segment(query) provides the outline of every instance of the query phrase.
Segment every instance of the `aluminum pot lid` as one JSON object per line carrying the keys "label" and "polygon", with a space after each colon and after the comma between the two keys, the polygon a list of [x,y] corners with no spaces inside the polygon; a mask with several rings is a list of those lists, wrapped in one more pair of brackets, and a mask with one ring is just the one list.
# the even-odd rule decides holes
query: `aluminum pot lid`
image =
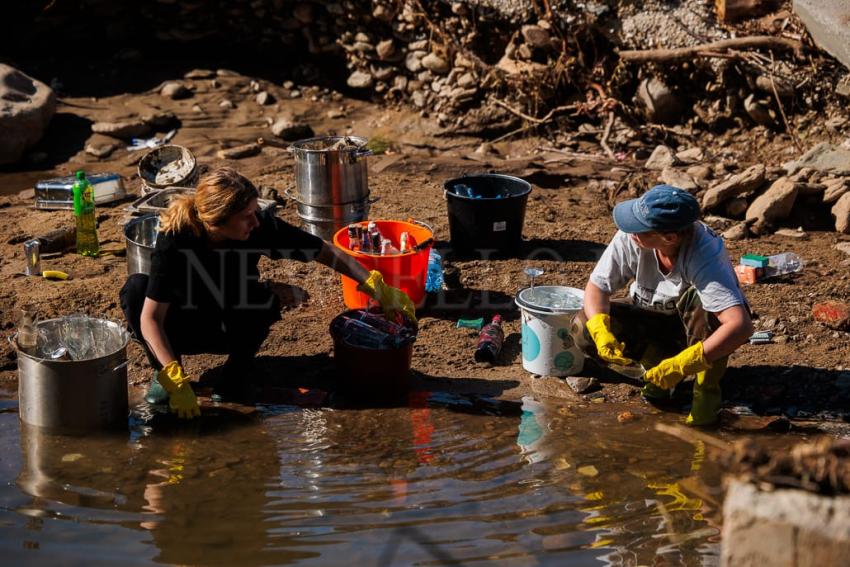
{"label": "aluminum pot lid", "polygon": [[538,286],[526,288],[517,293],[517,304],[521,306],[536,310],[553,313],[577,311],[583,307],[583,291],[579,289],[565,286]]}

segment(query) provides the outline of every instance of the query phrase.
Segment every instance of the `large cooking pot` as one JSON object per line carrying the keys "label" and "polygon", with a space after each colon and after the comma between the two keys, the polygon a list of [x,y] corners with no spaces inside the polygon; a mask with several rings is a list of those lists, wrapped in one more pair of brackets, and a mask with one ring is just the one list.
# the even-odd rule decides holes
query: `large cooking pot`
{"label": "large cooking pot", "polygon": [[[289,148],[295,158],[296,189],[299,203],[310,206],[330,206],[361,202],[368,197],[367,158],[372,152],[366,147],[367,139],[360,137],[329,136],[312,138],[294,142]],[[341,149],[330,149],[343,140],[351,142]]]}
{"label": "large cooking pot", "polygon": [[123,427],[127,427],[128,406],[126,346],[130,336],[123,326],[113,321],[79,315],[47,320],[37,323],[39,342],[34,351],[24,351],[13,341],[17,349],[19,404],[19,417],[25,423],[58,432],[76,432]]}
{"label": "large cooking pot", "polygon": [[156,243],[159,225],[159,214],[147,214],[134,219],[127,223],[124,228],[124,233],[126,244],[126,253],[128,276],[137,273],[150,274],[151,256]]}

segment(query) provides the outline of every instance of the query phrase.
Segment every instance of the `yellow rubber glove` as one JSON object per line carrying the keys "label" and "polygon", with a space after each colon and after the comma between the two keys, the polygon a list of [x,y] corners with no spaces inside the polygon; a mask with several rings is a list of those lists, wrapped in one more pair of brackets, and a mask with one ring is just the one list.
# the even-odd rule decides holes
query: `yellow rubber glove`
{"label": "yellow rubber glove", "polygon": [[182,419],[190,419],[200,415],[200,411],[196,397],[191,387],[189,379],[184,372],[181,365],[175,360],[164,367],[157,375],[157,380],[169,394],[169,407],[174,412]]}
{"label": "yellow rubber glove", "polygon": [[365,293],[378,302],[381,306],[387,319],[394,321],[396,320],[396,314],[400,312],[404,314],[411,322],[416,323],[415,307],[412,301],[404,292],[397,288],[390,286],[383,281],[382,273],[372,269],[367,280],[358,286],[358,290]]}
{"label": "yellow rubber glove", "polygon": [[605,362],[627,366],[635,364],[633,360],[626,357],[623,352],[624,344],[617,341],[610,329],[610,318],[609,314],[603,313],[598,313],[587,321],[586,327],[592,338],[596,346],[599,357]]}
{"label": "yellow rubber glove", "polygon": [[663,360],[656,366],[648,370],[643,378],[647,381],[665,390],[673,389],[685,376],[693,375],[706,370],[711,366],[704,357],[703,342],[698,342],[672,357]]}

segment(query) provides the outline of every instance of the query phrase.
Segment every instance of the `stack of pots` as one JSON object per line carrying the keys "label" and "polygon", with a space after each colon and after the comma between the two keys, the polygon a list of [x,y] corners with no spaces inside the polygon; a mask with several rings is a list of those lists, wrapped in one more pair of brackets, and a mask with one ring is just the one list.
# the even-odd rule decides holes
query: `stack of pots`
{"label": "stack of pots", "polygon": [[[307,139],[293,143],[289,149],[295,156],[296,195],[291,195],[287,190],[287,196],[296,201],[298,212],[305,230],[326,240],[330,240],[336,231],[349,224],[365,220],[368,216],[370,204],[375,201],[369,199],[366,157],[372,154],[366,147],[366,138],[330,136]],[[347,142],[344,147],[338,149],[334,146],[343,140]]]}

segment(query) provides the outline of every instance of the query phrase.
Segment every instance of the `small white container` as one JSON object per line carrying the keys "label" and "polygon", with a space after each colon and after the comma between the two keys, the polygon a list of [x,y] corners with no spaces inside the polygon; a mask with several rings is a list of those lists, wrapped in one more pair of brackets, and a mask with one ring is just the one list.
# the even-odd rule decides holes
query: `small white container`
{"label": "small white container", "polygon": [[522,358],[523,368],[531,373],[543,376],[569,376],[579,374],[583,368],[585,356],[575,344],[570,333],[575,316],[583,307],[583,290],[562,286],[537,286],[533,288],[525,288],[518,293],[515,302],[521,308],[522,330]]}

